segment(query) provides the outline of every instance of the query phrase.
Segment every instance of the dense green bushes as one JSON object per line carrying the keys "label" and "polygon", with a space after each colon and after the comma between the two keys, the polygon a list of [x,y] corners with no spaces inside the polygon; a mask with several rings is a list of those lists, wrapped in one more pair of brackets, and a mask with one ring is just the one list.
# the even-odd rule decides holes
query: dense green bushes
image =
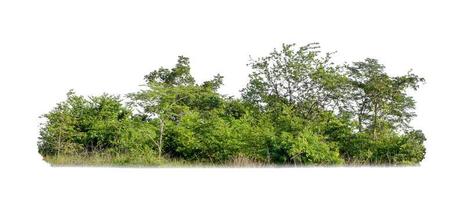
{"label": "dense green bushes", "polygon": [[94,156],[110,159],[113,163],[126,164],[133,163],[144,164],[159,163],[164,159],[172,159],[195,163],[233,163],[237,160],[265,164],[320,165],[349,164],[417,164],[425,157],[424,134],[408,125],[413,116],[415,103],[412,97],[407,95],[407,90],[412,89],[416,90],[423,79],[411,73],[403,76],[392,77],[384,72],[384,67],[373,59],[340,66],[332,64],[330,53],[320,57],[317,44],[310,44],[299,48],[294,45],[284,45],[280,51],[275,50],[267,57],[257,59],[249,64],[253,70],[247,87],[243,89],[241,98],[227,97],[216,92],[222,84],[223,76],[217,75],[211,80],[198,85],[190,74],[189,59],[181,56],[173,69],[160,68],[145,76],[146,86],[143,90],[127,95],[128,104],[122,104],[122,98],[106,94],[87,98],[69,92],[65,101],[60,103],[50,112],[44,115],[46,121],[41,128],[38,146],[41,154],[46,157],[55,157],[61,159],[65,156],[80,158]]}
{"label": "dense green bushes", "polygon": [[88,99],[81,96],[77,96],[70,90],[67,101],[61,103],[51,112],[45,115],[48,121],[43,127],[41,131],[40,152],[43,154],[78,153],[101,150],[115,147],[120,137],[124,136],[129,126],[129,118],[131,114],[127,108],[123,107],[118,98],[113,96],[105,95]]}

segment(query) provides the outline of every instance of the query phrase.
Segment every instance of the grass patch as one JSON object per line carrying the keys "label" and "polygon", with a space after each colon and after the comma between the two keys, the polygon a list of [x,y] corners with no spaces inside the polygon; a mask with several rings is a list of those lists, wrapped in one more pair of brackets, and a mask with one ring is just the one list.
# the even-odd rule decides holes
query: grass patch
{"label": "grass patch", "polygon": [[266,166],[263,164],[250,162],[246,163],[243,159],[239,162],[234,160],[223,164],[211,163],[212,162],[189,161],[179,159],[159,158],[155,155],[151,156],[143,155],[119,154],[120,155],[100,154],[90,154],[88,155],[65,155],[45,156],[43,160],[55,167],[78,166],[87,167],[170,167],[234,167],[261,167]]}
{"label": "grass patch", "polygon": [[153,167],[174,168],[178,167],[182,168],[189,167],[226,167],[230,168],[239,167],[251,168],[258,167],[276,167],[279,165],[265,163],[243,157],[238,157],[224,163],[214,163],[206,161],[189,161],[181,159],[163,158],[158,158],[158,156],[154,154],[119,154],[97,153],[91,153],[93,154],[63,155],[44,156],[43,160],[55,167],[70,167],[74,166],[87,167]]}
{"label": "grass patch", "polygon": [[353,162],[342,165],[319,165],[287,164],[277,164],[265,163],[243,157],[238,157],[223,163],[214,163],[206,161],[189,161],[181,159],[163,158],[159,159],[157,155],[140,155],[122,154],[114,155],[103,153],[92,153],[94,154],[82,155],[64,155],[46,156],[42,159],[54,167],[137,167],[175,168],[257,168],[273,168],[277,167],[279,168],[283,167],[287,168],[289,167],[293,168],[310,167],[344,167],[418,167],[418,164],[400,164],[394,165],[372,164]]}

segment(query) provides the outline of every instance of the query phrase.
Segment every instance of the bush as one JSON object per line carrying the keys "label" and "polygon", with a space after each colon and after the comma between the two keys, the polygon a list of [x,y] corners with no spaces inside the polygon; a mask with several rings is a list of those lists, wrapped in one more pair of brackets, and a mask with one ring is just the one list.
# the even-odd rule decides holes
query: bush
{"label": "bush", "polygon": [[265,162],[269,161],[269,142],[273,134],[271,124],[265,120],[258,121],[249,114],[245,114],[238,119],[232,118],[223,118],[219,115],[203,115],[194,111],[189,111],[183,115],[179,123],[170,125],[166,148],[166,152],[173,157],[179,157],[188,160],[198,160],[223,163],[238,157],[245,158],[261,162]]}
{"label": "bush", "polygon": [[283,132],[277,137],[275,137],[274,146],[274,153],[276,161],[282,163],[305,164],[311,164],[315,165],[322,164],[339,164],[343,163],[343,159],[340,157],[336,147],[329,144],[325,143],[322,137],[312,133],[309,129],[304,130],[304,131],[294,134],[287,132]]}
{"label": "bush", "polygon": [[425,139],[421,131],[412,131],[403,135],[399,135],[392,133],[385,133],[375,140],[371,134],[361,133],[354,135],[350,141],[350,146],[345,146],[345,151],[347,151],[351,162],[357,164],[385,164],[396,165],[415,164],[423,160],[426,152],[423,143]]}
{"label": "bush", "polygon": [[43,115],[47,120],[40,132],[39,151],[42,155],[69,154],[75,154],[85,152],[101,151],[112,148],[117,148],[120,144],[120,139],[130,131],[131,123],[131,112],[121,104],[119,97],[107,95],[98,96],[87,99],[81,96],[76,96],[72,90],[67,94],[67,100],[58,104],[50,113]]}

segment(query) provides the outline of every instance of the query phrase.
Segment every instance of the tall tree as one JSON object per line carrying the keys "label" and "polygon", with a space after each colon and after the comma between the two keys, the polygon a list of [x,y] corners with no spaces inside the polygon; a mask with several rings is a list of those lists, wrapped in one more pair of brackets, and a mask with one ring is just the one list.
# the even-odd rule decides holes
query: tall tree
{"label": "tall tree", "polygon": [[159,129],[158,142],[155,144],[158,148],[159,157],[162,156],[164,136],[167,123],[172,122],[177,123],[185,112],[192,109],[197,110],[208,110],[219,106],[221,100],[221,96],[215,92],[222,84],[223,76],[217,75],[212,80],[207,81],[200,85],[196,84],[194,79],[190,73],[189,58],[180,55],[177,64],[171,69],[162,68],[153,71],[145,76],[147,89],[139,92],[127,95],[133,100],[132,105],[142,109],[141,112],[147,114],[149,119],[154,120],[158,120],[159,124]]}
{"label": "tall tree", "polygon": [[356,62],[351,66],[347,66],[347,70],[353,89],[351,92],[353,104],[352,110],[357,118],[359,132],[369,129],[375,138],[380,131],[387,128],[394,129],[400,129],[405,130],[409,128],[409,122],[415,115],[414,111],[415,106],[415,102],[413,98],[407,94],[408,89],[418,90],[419,84],[425,80],[409,71],[407,75],[391,77],[384,71],[385,66],[378,63],[376,59],[367,58],[364,62]]}
{"label": "tall tree", "polygon": [[320,52],[318,43],[312,43],[301,47],[295,47],[295,44],[283,44],[281,50],[275,50],[268,56],[251,61],[252,74],[249,76],[250,80],[246,88],[242,90],[242,95],[245,100],[262,108],[272,107],[278,104],[283,103],[291,106],[302,114],[306,118],[310,119],[323,109],[335,109],[341,105],[340,102],[345,87],[340,87],[346,80],[344,76],[340,73],[340,68],[331,62],[331,52],[322,56]]}

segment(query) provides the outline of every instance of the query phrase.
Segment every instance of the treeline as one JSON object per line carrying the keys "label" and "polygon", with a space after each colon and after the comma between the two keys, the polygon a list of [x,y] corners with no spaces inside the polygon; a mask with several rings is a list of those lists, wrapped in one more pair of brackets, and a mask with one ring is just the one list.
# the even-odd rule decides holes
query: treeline
{"label": "treeline", "polygon": [[180,56],[176,65],[172,69],[160,68],[144,76],[146,86],[138,92],[127,95],[123,98],[107,94],[86,98],[71,91],[67,94],[67,99],[45,115],[46,121],[41,127],[38,145],[39,151],[44,157],[65,156],[86,156],[105,155],[116,158],[126,155],[120,164],[129,163],[134,159],[172,159],[193,162],[224,164],[240,160],[255,163],[279,165],[283,164],[314,165],[357,164],[386,164],[390,165],[417,164],[425,157],[424,136],[421,130],[414,129],[408,124],[414,116],[415,100],[406,93],[410,90],[416,90],[424,79],[410,72],[402,76],[390,76],[385,71],[385,67],[373,58],[349,64],[337,65],[332,62],[331,54],[321,54],[317,42],[300,47],[284,44],[280,49],[272,51],[268,56],[252,60],[249,65],[252,69],[249,82],[238,99],[217,93],[223,82],[223,76],[217,75],[211,80],[198,84],[191,75],[189,58]]}

